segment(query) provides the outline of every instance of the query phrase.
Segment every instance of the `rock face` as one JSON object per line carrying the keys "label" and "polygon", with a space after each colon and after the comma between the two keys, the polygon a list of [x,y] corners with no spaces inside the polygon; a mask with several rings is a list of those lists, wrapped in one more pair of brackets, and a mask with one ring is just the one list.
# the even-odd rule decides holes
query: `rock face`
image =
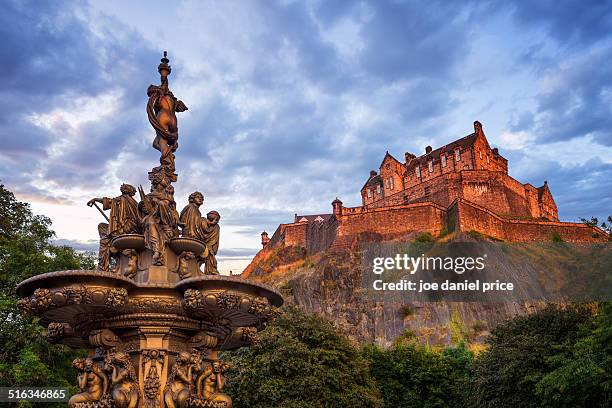
{"label": "rock face", "polygon": [[[372,271],[363,265],[363,246],[374,243],[391,244],[408,242],[416,236],[386,237],[379,234],[363,233],[346,240],[343,246],[333,246],[327,250],[309,256],[304,248],[280,246],[260,252],[243,275],[255,280],[273,285],[282,292],[288,303],[297,305],[307,311],[320,314],[333,321],[353,339],[361,343],[374,343],[384,346],[400,341],[412,339],[433,346],[442,346],[464,341],[478,347],[495,326],[511,317],[532,312],[544,306],[545,302],[532,299],[550,299],[550,293],[561,293],[566,286],[577,284],[567,277],[569,272],[576,269],[586,271],[590,265],[576,265],[577,254],[572,250],[561,256],[558,249],[524,244],[520,248],[493,241],[484,236],[463,234],[451,235],[441,240],[446,243],[467,242],[479,250],[498,251],[490,258],[489,266],[511,281],[528,283],[515,293],[502,297],[490,297],[485,301],[428,301],[407,299],[404,294],[395,292],[379,292],[375,294],[367,288]],[[610,263],[610,249],[600,253]],[[585,248],[587,258],[593,255],[593,248]],[[549,268],[553,260],[557,268]],[[426,274],[419,277],[429,278]]]}

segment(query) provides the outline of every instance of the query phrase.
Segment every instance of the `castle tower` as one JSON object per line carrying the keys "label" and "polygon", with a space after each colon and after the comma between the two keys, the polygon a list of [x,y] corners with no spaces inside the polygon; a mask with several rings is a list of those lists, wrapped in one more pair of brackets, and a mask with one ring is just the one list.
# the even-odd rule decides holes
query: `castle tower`
{"label": "castle tower", "polygon": [[269,242],[270,240],[270,239],[267,232],[264,230],[261,234],[261,243],[263,248],[265,248]]}
{"label": "castle tower", "polygon": [[338,217],[342,215],[342,204],[343,204],[336,196],[336,199],[332,202],[333,212],[334,216]]}

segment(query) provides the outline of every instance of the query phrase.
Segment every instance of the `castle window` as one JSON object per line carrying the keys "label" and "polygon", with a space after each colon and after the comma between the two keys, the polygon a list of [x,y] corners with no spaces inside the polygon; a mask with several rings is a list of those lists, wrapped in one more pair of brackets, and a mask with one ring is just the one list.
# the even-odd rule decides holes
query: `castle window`
{"label": "castle window", "polygon": [[418,178],[421,178],[420,166],[419,168],[418,164],[415,170],[416,174],[417,179]]}
{"label": "castle window", "polygon": [[487,164],[489,164],[490,160],[489,155],[487,155],[486,158]]}
{"label": "castle window", "polygon": [[389,185],[391,190],[395,189],[394,188],[393,177],[390,177],[389,180]]}
{"label": "castle window", "polygon": [[430,195],[430,189],[429,187],[425,187],[424,190],[424,196],[426,197]]}
{"label": "castle window", "polygon": [[428,168],[429,172],[433,172],[433,160],[430,160],[428,163]]}
{"label": "castle window", "polygon": [[479,157],[481,161],[482,159],[482,151],[479,151]]}
{"label": "castle window", "polygon": [[377,190],[377,194],[379,194],[380,196],[381,192],[381,188],[380,184],[378,184],[376,190]]}
{"label": "castle window", "polygon": [[455,161],[460,161],[461,159],[461,153],[460,148],[456,148],[458,149],[455,149]]}
{"label": "castle window", "polygon": [[443,168],[447,166],[447,162],[446,155],[442,155],[441,158]]}
{"label": "castle window", "polygon": [[372,196],[372,190],[368,188],[367,190],[367,194],[368,198],[371,198]]}

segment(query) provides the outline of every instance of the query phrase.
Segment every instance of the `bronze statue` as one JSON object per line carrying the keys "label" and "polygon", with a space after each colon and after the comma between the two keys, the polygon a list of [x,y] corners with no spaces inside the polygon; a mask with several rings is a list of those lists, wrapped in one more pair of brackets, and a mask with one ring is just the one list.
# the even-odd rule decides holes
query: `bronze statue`
{"label": "bronze statue", "polygon": [[159,172],[151,176],[152,187],[150,193],[145,195],[141,186],[139,189],[141,197],[141,201],[138,206],[141,216],[141,221],[146,248],[153,252],[153,263],[156,265],[164,265],[164,253],[167,241],[173,237],[178,236],[179,217],[176,208],[173,195],[174,191],[167,178],[163,173]]}
{"label": "bronze statue", "polygon": [[136,191],[134,187],[128,184],[122,184],[120,190],[123,195],[113,198],[105,197],[92,199],[86,204],[91,207],[95,205],[99,209],[95,203],[101,203],[104,210],[110,210],[110,217],[107,218],[110,223],[100,223],[98,226],[100,241],[98,261],[98,269],[102,271],[108,271],[109,269],[111,255],[114,255],[111,243],[112,239],[120,235],[134,233],[138,233],[138,205],[136,201],[133,197]]}
{"label": "bronze statue", "polygon": [[140,395],[140,393],[134,368],[128,355],[122,352],[116,352],[114,353],[109,353],[106,358],[106,369],[111,372],[111,395],[114,403],[117,408],[136,408]]}
{"label": "bronze statue", "polygon": [[184,237],[188,237],[198,239],[204,241],[204,234],[202,222],[202,216],[199,207],[203,204],[204,198],[202,193],[196,191],[189,195],[188,201],[189,201],[188,205],[184,207],[180,214],[180,221],[183,225],[181,235]]}
{"label": "bronze statue", "polygon": [[218,251],[220,234],[220,228],[219,224],[220,216],[217,211],[210,211],[207,215],[205,222],[204,235],[204,241],[206,244],[208,252],[204,258],[205,268],[205,274],[212,275],[218,275],[217,262],[216,255]]}
{"label": "bronze statue", "polygon": [[201,372],[196,381],[196,394],[199,399],[202,399],[207,401],[225,404],[225,408],[231,408],[232,404],[232,400],[228,395],[223,393],[225,385],[225,379],[223,375],[230,368],[229,364],[219,361],[214,361]]}
{"label": "bronze statue", "polygon": [[205,264],[205,273],[211,275],[218,275],[216,255],[219,246],[220,228],[218,224],[220,219],[220,214],[216,211],[210,211],[205,219],[201,216],[200,207],[203,203],[204,198],[201,192],[196,191],[189,195],[189,204],[182,209],[180,216],[180,221],[182,225],[182,236],[197,239],[203,241],[206,245],[205,251],[201,254],[197,254],[199,261]]}
{"label": "bronze statue", "polygon": [[189,270],[189,261],[196,258],[194,253],[186,251],[181,253],[178,257],[178,265],[177,272],[180,278],[180,279],[184,279],[192,277],[192,276]]}
{"label": "bronze statue", "polygon": [[168,381],[164,391],[164,399],[167,408],[187,408],[191,389],[194,378],[193,377],[194,363],[189,353],[185,352],[180,352],[174,364],[168,377]]}
{"label": "bronze statue", "polygon": [[138,256],[136,251],[132,249],[127,249],[122,251],[123,255],[125,255],[128,259],[128,263],[123,276],[130,278],[135,278],[138,270]]}
{"label": "bronze statue", "polygon": [[78,374],[77,380],[80,392],[72,396],[68,403],[69,407],[73,408],[77,407],[81,404],[94,403],[101,401],[102,397],[108,393],[108,386],[109,384],[108,377],[100,368],[93,364],[91,357],[86,359],[78,358],[73,361],[73,367],[77,370]]}
{"label": "bronze statue", "polygon": [[182,112],[188,109],[184,103],[176,98],[169,89],[167,76],[171,73],[171,67],[168,65],[167,52],[164,51],[164,56],[161,60],[158,70],[161,76],[161,86],[150,85],[147,91],[148,100],[147,109],[148,118],[156,133],[156,136],[153,142],[153,147],[161,152],[160,164],[170,166],[174,169],[174,153],[178,147],[178,127],[177,123],[176,112]]}

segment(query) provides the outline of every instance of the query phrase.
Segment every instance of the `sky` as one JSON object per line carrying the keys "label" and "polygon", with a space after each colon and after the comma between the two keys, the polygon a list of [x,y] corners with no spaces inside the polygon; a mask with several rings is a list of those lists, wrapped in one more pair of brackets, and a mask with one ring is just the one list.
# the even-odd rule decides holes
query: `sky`
{"label": "sky", "polygon": [[167,50],[173,68],[169,87],[190,109],[179,114],[180,146],[176,154],[177,179],[175,196],[181,209],[191,191],[204,193],[203,213],[215,209],[221,213],[220,272],[240,272],[260,247],[260,231],[272,233],[279,223],[291,222],[294,214],[331,213],[331,201],[338,196],[347,207],[361,205],[359,191],[371,169],[376,169],[387,150],[401,160],[405,151],[422,154],[426,145],[440,146],[473,132],[472,121],[480,120],[491,145],[509,160],[509,174],[518,180],[540,186],[547,179],[563,220],[573,221],[594,216],[605,219],[612,211],[612,2],[553,0],[527,1],[176,1],[7,1],[0,16],[0,59],[3,64],[0,93],[0,182],[39,213],[51,217],[58,241],[82,249],[95,249],[100,213],[84,204],[93,197],[118,195],[121,182],[147,186],[147,171],[158,164],[158,152],[150,146],[154,136],[145,114],[147,85],[160,83],[157,68],[163,50]]}

